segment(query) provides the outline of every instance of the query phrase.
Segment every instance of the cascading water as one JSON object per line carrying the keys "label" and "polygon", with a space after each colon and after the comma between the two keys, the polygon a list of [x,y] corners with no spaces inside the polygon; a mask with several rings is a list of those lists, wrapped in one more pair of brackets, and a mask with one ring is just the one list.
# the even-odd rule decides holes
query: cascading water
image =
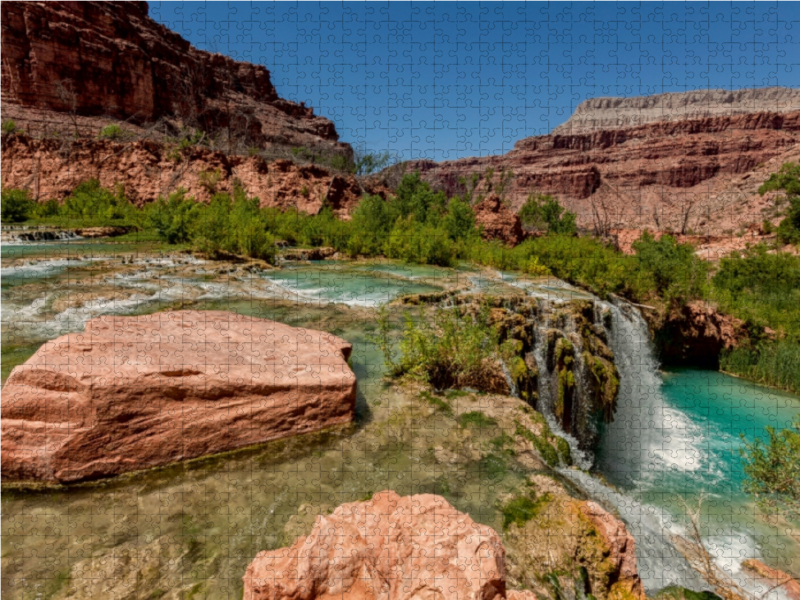
{"label": "cascading water", "polygon": [[[613,474],[616,481],[649,476],[653,461],[681,462],[689,459],[688,449],[692,447],[684,437],[691,435],[691,424],[666,405],[660,392],[661,384],[657,361],[652,350],[646,323],[636,307],[615,299],[610,303],[599,301],[595,305],[602,311],[609,311],[611,320],[610,327],[606,327],[600,314],[598,320],[606,331],[620,377],[620,385],[614,420],[606,425],[596,456],[596,468],[606,474]],[[698,591],[707,587],[672,543],[667,529],[671,516],[655,507],[643,504],[619,493],[582,473],[568,472],[567,475],[597,496],[605,499],[617,509],[636,540],[640,575],[648,591],[654,591],[668,585],[678,585]]]}
{"label": "cascading water", "polygon": [[[640,313],[632,306],[622,301],[608,303],[592,296],[595,305],[594,320],[605,331],[621,379],[614,420],[604,426],[598,457],[580,448],[578,439],[566,433],[555,413],[555,405],[558,387],[558,375],[548,362],[548,332],[552,329],[561,330],[575,346],[576,404],[589,406],[586,394],[590,393],[582,357],[583,346],[572,319],[566,314],[554,320],[553,307],[563,303],[562,299],[540,301],[536,322],[533,354],[539,370],[539,378],[537,410],[544,416],[552,430],[568,441],[576,465],[583,470],[561,469],[562,474],[573,481],[593,498],[599,499],[616,509],[636,540],[636,553],[640,575],[648,592],[653,592],[671,584],[700,591],[708,587],[673,544],[667,527],[672,516],[654,506],[642,503],[611,488],[585,472],[596,462],[601,472],[636,477],[646,473],[653,460],[678,461],[690,458],[676,450],[692,448],[683,437],[691,434],[691,424],[666,405],[660,395],[661,382],[657,363],[650,345],[647,325]],[[679,431],[672,431],[670,427],[677,422],[683,423]],[[603,318],[604,312],[610,315],[610,322]]]}

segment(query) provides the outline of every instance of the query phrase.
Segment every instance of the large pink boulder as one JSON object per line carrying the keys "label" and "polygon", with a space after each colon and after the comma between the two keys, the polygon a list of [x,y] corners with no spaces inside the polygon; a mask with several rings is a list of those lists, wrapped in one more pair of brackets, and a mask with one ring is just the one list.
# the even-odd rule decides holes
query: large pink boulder
{"label": "large pink boulder", "polygon": [[357,381],[347,362],[352,346],[342,339],[320,331],[294,328],[277,322],[218,311],[174,311],[134,317],[102,317],[88,321],[84,332],[65,335],[42,346],[26,363],[12,370],[2,394],[2,474],[4,479],[67,482],[114,475],[308,432],[353,420]]}
{"label": "large pink boulder", "polygon": [[249,566],[244,577],[244,600],[326,600],[330,599],[389,600],[432,599],[487,600],[507,598],[515,600],[535,600],[531,592],[505,593],[505,552],[498,534],[487,526],[475,523],[469,516],[456,510],[443,497],[427,494],[402,497],[390,490],[375,494],[372,500],[341,505],[330,515],[318,516],[310,536],[299,538],[291,547],[259,553]]}

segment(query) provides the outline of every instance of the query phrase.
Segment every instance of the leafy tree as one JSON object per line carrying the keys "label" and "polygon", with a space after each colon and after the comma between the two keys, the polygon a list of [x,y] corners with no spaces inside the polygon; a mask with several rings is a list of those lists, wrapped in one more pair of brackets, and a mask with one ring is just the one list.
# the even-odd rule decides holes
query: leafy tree
{"label": "leafy tree", "polygon": [[201,210],[200,205],[193,200],[185,198],[185,190],[181,189],[171,195],[166,199],[160,198],[157,202],[150,205],[147,210],[147,225],[153,228],[161,239],[171,244],[177,244],[189,242],[192,236],[194,224]]}
{"label": "leafy tree", "polygon": [[638,277],[649,279],[656,293],[669,301],[683,301],[702,296],[705,289],[708,270],[708,264],[696,256],[694,247],[689,244],[679,244],[672,236],[666,235],[657,240],[647,231],[633,244],[639,269]]}
{"label": "leafy tree", "polygon": [[758,192],[762,195],[769,191],[784,191],[789,205],[786,216],[779,225],[777,232],[778,240],[785,244],[795,244],[800,243],[800,163],[785,163],[778,173],[773,173],[767,181],[759,187]]}
{"label": "leafy tree", "polygon": [[778,432],[771,426],[766,427],[768,438],[766,442],[759,438],[752,443],[745,442],[745,448],[740,451],[744,461],[744,471],[746,475],[745,489],[757,498],[762,507],[792,519],[800,519],[800,415],[796,415],[792,423],[792,427]]}
{"label": "leafy tree", "polygon": [[29,214],[33,208],[33,203],[29,198],[27,190],[15,189],[2,190],[0,197],[0,217],[2,221],[13,222],[22,222],[28,219]]}
{"label": "leafy tree", "polygon": [[365,196],[361,201],[353,213],[351,221],[352,225],[352,234],[347,248],[350,255],[376,255],[382,252],[384,242],[396,220],[397,213],[395,208],[378,196]]}
{"label": "leafy tree", "polygon": [[475,213],[469,203],[457,197],[450,200],[446,214],[442,220],[442,226],[452,240],[466,240],[473,237],[477,234]]}
{"label": "leafy tree", "polygon": [[90,221],[111,222],[123,220],[127,217],[137,219],[136,209],[127,201],[121,188],[114,192],[102,187],[97,179],[90,179],[76,187],[72,194],[66,199],[60,212],[65,218]]}
{"label": "leafy tree", "polygon": [[218,193],[213,196],[209,205],[200,212],[192,238],[196,248],[213,258],[220,256],[224,250],[229,249],[228,238],[228,228],[230,223],[231,201],[230,196],[224,193]]}
{"label": "leafy tree", "polygon": [[544,231],[548,233],[564,235],[575,235],[577,232],[576,217],[575,213],[568,211],[551,195],[534,195],[529,196],[519,213],[522,224],[526,229]]}

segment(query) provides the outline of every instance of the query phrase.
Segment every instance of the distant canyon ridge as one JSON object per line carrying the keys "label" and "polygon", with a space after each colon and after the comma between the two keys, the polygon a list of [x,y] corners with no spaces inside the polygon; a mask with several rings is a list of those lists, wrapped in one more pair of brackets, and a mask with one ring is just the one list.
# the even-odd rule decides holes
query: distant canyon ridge
{"label": "distant canyon ridge", "polygon": [[[293,207],[314,214],[330,203],[337,214],[346,218],[364,192],[388,195],[388,177],[360,178],[331,168],[332,157],[352,158],[352,147],[340,140],[334,124],[308,107],[279,97],[266,68],[200,50],[149,17],[146,2],[2,2],[2,118],[26,133],[2,135],[2,185],[27,189],[36,200],[64,199],[79,182],[93,177],[109,188],[121,183],[129,199],[140,205],[184,187],[201,202],[209,199],[208,173],[214,174],[216,190],[231,190],[235,179],[264,206]],[[758,186],[783,163],[800,159],[800,90],[774,87],[734,91],[704,90],[630,98],[594,98],[581,103],[569,120],[547,135],[521,139],[508,154],[440,162],[417,160],[403,164],[402,171],[419,170],[426,181],[450,194],[462,193],[461,179],[492,170],[513,172],[501,196],[507,209],[518,211],[531,193],[551,194],[578,216],[579,225],[600,230],[647,228],[717,235],[739,233],[766,219],[779,221],[776,194],[757,195]],[[206,137],[181,150],[170,144],[188,129],[202,130]],[[116,123],[125,133],[116,139],[97,139],[103,128]],[[485,177],[477,188],[480,195],[492,192]]]}

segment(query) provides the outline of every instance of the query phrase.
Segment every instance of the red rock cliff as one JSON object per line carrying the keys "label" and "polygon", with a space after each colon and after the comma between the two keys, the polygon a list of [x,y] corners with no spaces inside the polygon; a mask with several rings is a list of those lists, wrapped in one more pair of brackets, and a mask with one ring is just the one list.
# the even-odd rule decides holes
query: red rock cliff
{"label": "red rock cliff", "polygon": [[405,166],[410,170],[420,169],[424,178],[450,193],[459,191],[458,178],[493,170],[512,169],[513,176],[504,196],[515,210],[519,210],[530,193],[554,194],[567,208],[577,213],[579,225],[593,228],[600,220],[606,228],[631,227],[718,233],[739,228],[751,222],[760,222],[767,216],[760,211],[771,208],[755,193],[758,186],[786,160],[796,160],[800,142],[800,111],[788,112],[764,112],[656,122],[632,127],[566,135],[548,135],[522,139],[505,155],[461,159],[447,162],[415,161]]}
{"label": "red rock cliff", "polygon": [[281,145],[315,147],[350,153],[350,146],[339,142],[333,122],[314,114],[311,108],[279,98],[266,68],[196,49],[187,41],[149,17],[147,2],[26,2],[8,1],[2,3],[2,93],[3,119],[12,119],[30,131],[40,131],[50,122],[61,120],[66,125],[90,126],[95,118],[95,130],[115,119],[142,127],[159,121],[174,128],[197,127],[209,133],[229,134],[249,146]]}

